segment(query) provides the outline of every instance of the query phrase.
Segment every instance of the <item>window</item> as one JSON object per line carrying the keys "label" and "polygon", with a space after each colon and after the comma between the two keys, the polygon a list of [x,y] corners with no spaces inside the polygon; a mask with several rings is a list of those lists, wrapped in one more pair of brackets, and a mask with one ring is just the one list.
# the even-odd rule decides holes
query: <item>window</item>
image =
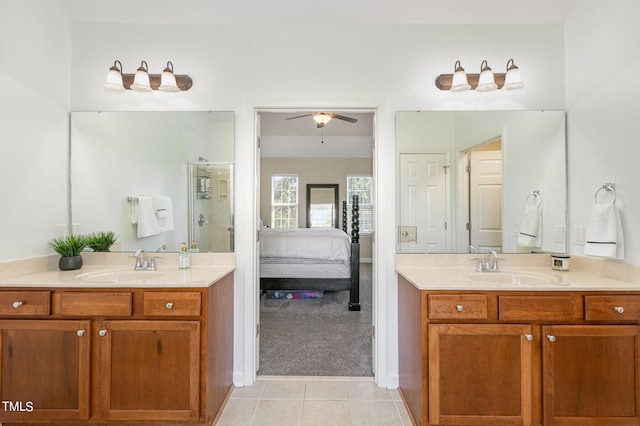
{"label": "window", "polygon": [[351,210],[353,195],[358,195],[359,211],[359,228],[360,234],[369,234],[373,232],[373,178],[370,176],[347,176],[347,183],[348,225],[348,232],[351,233]]}
{"label": "window", "polygon": [[274,228],[298,228],[297,210],[298,200],[298,177],[294,175],[281,175],[279,176],[272,176],[272,180],[271,219],[271,223]]}

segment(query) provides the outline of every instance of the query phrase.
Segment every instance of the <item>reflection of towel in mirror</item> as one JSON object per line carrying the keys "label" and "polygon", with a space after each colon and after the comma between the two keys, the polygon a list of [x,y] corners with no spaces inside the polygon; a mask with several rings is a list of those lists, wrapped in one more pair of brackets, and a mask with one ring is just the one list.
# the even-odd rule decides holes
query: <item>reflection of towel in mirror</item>
{"label": "reflection of towel in mirror", "polygon": [[532,204],[526,203],[517,242],[518,246],[525,247],[540,247],[541,243],[540,233],[541,223],[541,208],[538,203]]}
{"label": "reflection of towel in mirror", "polygon": [[609,204],[595,204],[592,210],[587,231],[584,255],[613,258],[620,260],[624,260],[624,248],[623,235],[619,211],[614,203]]}
{"label": "reflection of towel in mirror", "polygon": [[140,195],[138,198],[138,207],[137,230],[137,237],[140,238],[160,234],[160,229],[154,205],[154,201],[153,197]]}
{"label": "reflection of towel in mirror", "polygon": [[156,211],[160,232],[164,232],[169,231],[174,229],[174,222],[172,205],[172,201],[170,197],[164,196],[155,196],[156,206]]}

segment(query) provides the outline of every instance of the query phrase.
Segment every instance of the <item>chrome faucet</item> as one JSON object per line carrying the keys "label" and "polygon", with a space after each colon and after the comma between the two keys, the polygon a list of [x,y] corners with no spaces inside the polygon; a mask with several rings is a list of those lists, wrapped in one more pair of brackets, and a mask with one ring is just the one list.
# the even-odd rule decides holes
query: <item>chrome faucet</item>
{"label": "chrome faucet", "polygon": [[476,268],[476,272],[498,272],[500,271],[498,263],[498,260],[503,258],[500,258],[495,250],[488,251],[487,258],[475,257],[471,257],[472,260],[479,260]]}
{"label": "chrome faucet", "polygon": [[144,255],[145,251],[142,249],[137,249],[133,256],[137,259],[136,260],[134,270],[146,270],[147,268],[147,260]]}
{"label": "chrome faucet", "polygon": [[137,271],[139,270],[144,271],[155,271],[157,268],[155,263],[155,259],[163,256],[159,255],[145,255],[145,251],[142,249],[138,249],[133,255],[136,259],[134,270]]}

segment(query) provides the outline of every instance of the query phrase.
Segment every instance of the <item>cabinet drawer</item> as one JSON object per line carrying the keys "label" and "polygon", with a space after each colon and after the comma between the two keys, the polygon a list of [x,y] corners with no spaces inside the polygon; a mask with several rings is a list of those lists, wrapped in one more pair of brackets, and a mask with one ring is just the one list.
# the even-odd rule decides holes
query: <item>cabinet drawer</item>
{"label": "cabinet drawer", "polygon": [[488,319],[487,306],[487,299],[486,295],[481,295],[460,294],[456,295],[428,295],[428,313],[429,319]]}
{"label": "cabinet drawer", "polygon": [[575,298],[569,295],[564,296],[499,296],[499,319],[507,321],[570,321],[581,317]]}
{"label": "cabinet drawer", "polygon": [[199,292],[144,292],[143,313],[146,316],[200,316],[201,312],[201,296]]}
{"label": "cabinet drawer", "polygon": [[123,317],[132,315],[132,292],[64,292],[60,296],[60,311],[62,315],[77,316],[96,316]]}
{"label": "cabinet drawer", "polygon": [[615,295],[611,296],[585,296],[585,319],[590,320],[617,321],[640,321],[640,296],[626,295]]}
{"label": "cabinet drawer", "polygon": [[50,292],[46,291],[4,291],[0,293],[0,316],[46,316],[50,314]]}

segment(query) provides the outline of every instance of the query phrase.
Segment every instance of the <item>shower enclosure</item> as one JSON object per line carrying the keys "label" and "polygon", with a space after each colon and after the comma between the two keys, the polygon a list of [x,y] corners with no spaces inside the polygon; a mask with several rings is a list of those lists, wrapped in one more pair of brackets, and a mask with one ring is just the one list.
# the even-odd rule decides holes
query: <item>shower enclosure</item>
{"label": "shower enclosure", "polygon": [[234,248],[233,187],[233,163],[200,161],[188,163],[188,189],[189,193],[188,206],[189,226],[188,230],[189,236],[189,245],[194,240],[200,252],[233,252]]}

